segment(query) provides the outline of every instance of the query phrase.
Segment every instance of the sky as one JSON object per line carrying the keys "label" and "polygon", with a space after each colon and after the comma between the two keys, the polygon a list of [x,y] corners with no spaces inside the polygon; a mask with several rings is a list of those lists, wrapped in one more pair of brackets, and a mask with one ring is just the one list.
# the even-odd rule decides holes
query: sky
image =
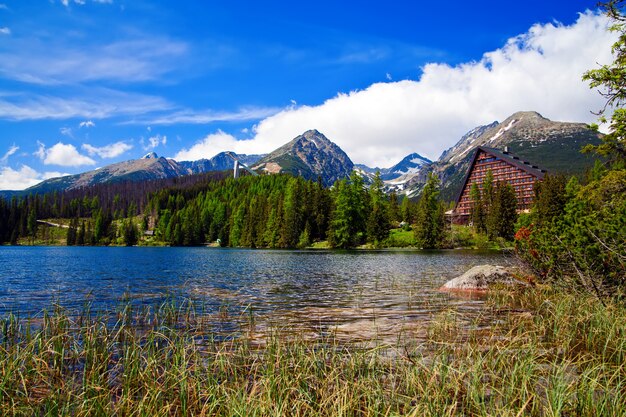
{"label": "sky", "polygon": [[215,2],[119,0],[0,0],[0,189],[22,190],[47,178],[86,171],[120,161],[139,158],[149,152],[179,160],[207,159],[224,150],[250,154],[269,152],[307,130],[317,129],[340,146],[355,163],[388,168],[413,151],[433,160],[475,126],[503,120],[516,111],[533,110],[552,120],[592,123],[598,118],[592,112],[603,108],[603,98],[580,79],[584,71],[612,61],[610,47],[616,36],[607,31],[608,22],[591,0],[503,2],[499,1],[319,1],[311,2],[241,1]]}

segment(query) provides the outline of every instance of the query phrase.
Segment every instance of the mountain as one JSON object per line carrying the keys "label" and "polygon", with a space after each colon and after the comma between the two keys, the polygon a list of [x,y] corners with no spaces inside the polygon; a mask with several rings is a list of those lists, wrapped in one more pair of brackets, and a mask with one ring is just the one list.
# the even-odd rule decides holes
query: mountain
{"label": "mountain", "polygon": [[153,152],[139,159],[126,161],[113,164],[84,173],[49,179],[25,190],[23,194],[38,193],[45,193],[55,191],[62,191],[75,189],[103,183],[111,183],[129,181],[139,181],[157,179],[170,178],[185,175],[187,172],[173,160],[158,156]]}
{"label": "mountain", "polygon": [[552,121],[533,111],[514,113],[501,123],[496,122],[473,129],[462,137],[454,146],[443,152],[439,159],[412,179],[406,186],[406,194],[412,197],[419,194],[429,171],[438,174],[442,184],[441,194],[444,199],[453,200],[458,192],[471,160],[473,148],[483,146],[502,149],[507,146],[510,153],[524,160],[545,169],[550,173],[562,173],[572,175],[580,175],[593,165],[593,157],[579,152],[585,144],[600,144],[602,135],[592,130],[584,123],[576,123]]}
{"label": "mountain", "polygon": [[309,130],[267,155],[252,166],[252,169],[272,173],[287,173],[313,180],[320,177],[324,186],[330,186],[338,179],[348,177],[353,170],[354,164],[342,149],[316,130]]}
{"label": "mountain", "polygon": [[381,172],[381,176],[383,180],[396,180],[402,177],[410,176],[412,174],[417,174],[423,167],[432,163],[433,162],[417,153],[412,153],[408,155],[395,165],[385,170],[385,173]]}
{"label": "mountain", "polygon": [[[233,169],[233,160],[228,156],[226,152],[222,152],[209,159],[202,159],[194,161],[181,161],[177,163],[190,174],[194,174],[215,171],[220,171]],[[230,154],[236,157],[239,161],[248,166],[250,166],[260,160],[264,155],[246,155],[242,154],[240,155],[230,151]]]}
{"label": "mountain", "polygon": [[[160,157],[153,151],[141,158],[117,163],[83,173],[56,178],[46,180],[23,191],[12,192],[6,191],[1,192],[0,196],[6,198],[34,193],[42,194],[49,192],[71,190],[106,183],[116,183],[128,181],[141,181],[172,178],[201,173],[233,169],[233,160],[223,152],[210,159],[203,159],[195,161],[177,161]],[[246,165],[252,164],[260,159],[263,155],[239,155],[231,153]]]}

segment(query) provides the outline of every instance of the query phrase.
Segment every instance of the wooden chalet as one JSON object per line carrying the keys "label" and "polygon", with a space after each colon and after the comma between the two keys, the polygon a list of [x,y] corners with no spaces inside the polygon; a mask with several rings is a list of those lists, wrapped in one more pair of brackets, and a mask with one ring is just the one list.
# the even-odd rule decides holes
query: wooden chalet
{"label": "wooden chalet", "polygon": [[494,185],[499,182],[506,182],[513,186],[516,194],[518,212],[525,212],[531,207],[534,197],[534,186],[537,181],[543,180],[546,171],[509,153],[507,148],[500,150],[493,148],[479,146],[475,150],[461,190],[456,199],[456,205],[453,215],[456,221],[465,222],[469,219],[473,203],[470,194],[473,183],[482,189],[487,172],[491,170],[493,175]]}

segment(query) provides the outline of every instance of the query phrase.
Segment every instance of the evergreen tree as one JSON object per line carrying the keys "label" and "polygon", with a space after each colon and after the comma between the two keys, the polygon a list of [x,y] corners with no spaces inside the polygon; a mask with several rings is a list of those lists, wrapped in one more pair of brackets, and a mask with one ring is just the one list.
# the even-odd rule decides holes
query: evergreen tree
{"label": "evergreen tree", "polygon": [[367,242],[378,245],[386,239],[389,235],[390,226],[391,227],[388,215],[388,206],[384,190],[384,184],[380,176],[380,172],[377,171],[372,184],[369,189],[370,211],[367,222]]}
{"label": "evergreen tree", "polygon": [[76,244],[80,246],[84,245],[85,243],[86,229],[86,225],[84,220],[83,220],[79,229],[77,233]]}
{"label": "evergreen tree", "polygon": [[32,207],[29,212],[27,223],[28,236],[29,236],[32,245],[32,243],[34,243],[36,237],[38,224],[37,223],[37,217],[35,209],[35,207]]}
{"label": "evergreen tree", "polygon": [[136,226],[131,218],[128,218],[122,221],[122,237],[123,241],[126,246],[132,246],[137,244],[139,239],[139,234]]}
{"label": "evergreen tree", "polygon": [[510,184],[503,182],[499,182],[494,189],[492,203],[486,218],[487,233],[490,239],[501,238],[508,240],[512,240],[515,231],[514,229],[517,218],[516,208],[517,204],[515,192],[513,188]]}
{"label": "evergreen tree", "polygon": [[476,183],[473,183],[470,192],[470,197],[472,201],[471,213],[470,216],[473,226],[477,232],[482,233],[486,233],[485,214],[485,210],[480,189]]}
{"label": "evergreen tree", "polygon": [[365,235],[366,197],[363,185],[363,179],[354,171],[350,178],[350,182],[344,178],[335,183],[335,188],[334,209],[330,226],[329,241],[332,247],[343,248],[349,248],[354,247],[362,243]]}
{"label": "evergreen tree", "polygon": [[400,208],[398,204],[398,197],[395,192],[391,192],[389,195],[388,213],[388,217],[391,222],[397,222],[401,221],[400,214]]}
{"label": "evergreen tree", "polygon": [[415,220],[414,212],[414,208],[408,197],[409,196],[405,196],[402,201],[400,209],[401,213],[402,221],[406,222],[408,224],[413,224]]}
{"label": "evergreen tree", "polygon": [[567,180],[564,175],[546,175],[543,181],[535,183],[535,197],[532,209],[532,220],[538,225],[548,223],[557,218],[563,213],[567,201],[566,192],[566,186]]}
{"label": "evergreen tree", "polygon": [[425,249],[430,249],[440,247],[442,242],[444,231],[444,208],[442,204],[439,200],[439,178],[434,174],[430,172],[427,182],[422,190],[421,197],[417,205],[415,234],[415,238],[419,246]]}

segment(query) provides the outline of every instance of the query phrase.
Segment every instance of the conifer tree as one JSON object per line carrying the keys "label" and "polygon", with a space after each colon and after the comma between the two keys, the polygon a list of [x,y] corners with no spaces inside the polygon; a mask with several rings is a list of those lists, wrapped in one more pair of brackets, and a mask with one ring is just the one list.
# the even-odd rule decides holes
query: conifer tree
{"label": "conifer tree", "polygon": [[442,204],[439,200],[439,178],[434,174],[430,172],[427,182],[422,191],[420,199],[417,206],[416,217],[415,238],[419,246],[425,249],[430,249],[439,247],[442,243],[444,230],[444,209]]}
{"label": "conifer tree", "polygon": [[473,183],[470,192],[470,196],[472,203],[470,218],[474,227],[477,232],[482,233],[486,232],[485,217],[485,210],[480,189],[476,183]]}
{"label": "conifer tree", "polygon": [[369,189],[370,211],[367,222],[367,242],[378,245],[382,242],[389,236],[390,224],[388,213],[388,206],[384,190],[384,184],[380,176],[380,172],[378,170]]}

